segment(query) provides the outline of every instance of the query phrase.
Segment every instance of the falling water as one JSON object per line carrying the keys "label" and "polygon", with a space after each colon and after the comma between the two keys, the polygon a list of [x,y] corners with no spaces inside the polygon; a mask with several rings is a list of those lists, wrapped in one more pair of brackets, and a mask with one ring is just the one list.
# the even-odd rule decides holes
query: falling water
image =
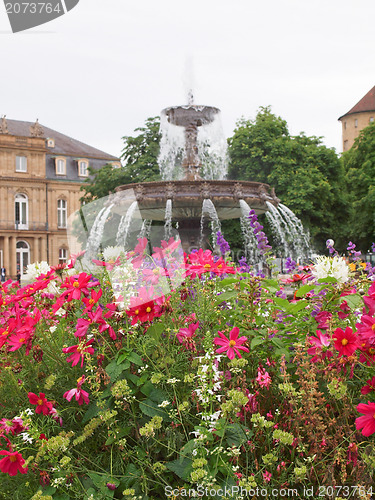
{"label": "falling water", "polygon": [[172,236],[172,200],[168,199],[166,203],[165,215],[164,234],[164,238],[167,243]]}
{"label": "falling water", "polygon": [[91,262],[92,258],[96,257],[100,248],[104,231],[104,227],[109,214],[114,204],[111,204],[107,207],[103,207],[98,214],[90,231],[86,246],[85,261],[87,262]]}
{"label": "falling water", "polygon": [[137,201],[133,201],[129,207],[125,215],[121,217],[121,218],[117,233],[116,240],[117,245],[121,246],[125,248],[128,235],[133,216],[134,213],[137,207]]}
{"label": "falling water", "polygon": [[210,219],[212,242],[213,246],[217,245],[216,244],[216,235],[219,230],[221,233],[221,224],[215,207],[213,203],[210,199],[204,199],[202,205],[201,226],[200,241],[199,239],[200,246],[202,246],[204,235],[204,227],[206,218]]}
{"label": "falling water", "polygon": [[283,256],[285,257],[292,256],[292,250],[289,244],[288,240],[290,239],[288,235],[279,212],[275,206],[271,203],[267,201],[266,203],[268,208],[266,215],[271,227],[271,229],[278,242],[282,248]]}
{"label": "falling water", "polygon": [[309,233],[303,227],[302,223],[290,209],[284,205],[280,203],[277,208],[267,201],[268,210],[267,216],[272,228],[275,232],[283,247],[284,256],[288,257],[288,256],[298,260],[304,259],[310,256],[311,252],[309,240]]}
{"label": "falling water", "polygon": [[[217,113],[212,122],[198,127],[197,143],[199,159],[202,165],[200,171],[201,176],[205,179],[216,179],[221,180],[226,178],[228,165],[227,143],[223,130],[219,113]],[[158,161],[160,172],[163,180],[178,180],[183,178],[185,173],[182,167],[182,162],[186,152],[185,147],[186,139],[184,127],[179,126],[169,123],[166,113],[163,110],[161,114],[160,129],[161,133],[160,150]],[[195,106],[198,110],[201,106]]]}
{"label": "falling water", "polygon": [[242,233],[244,238],[246,259],[249,264],[257,262],[260,260],[260,256],[257,245],[257,241],[255,237],[252,229],[250,225],[250,220],[248,219],[249,213],[251,209],[245,200],[241,199],[240,202],[240,206],[242,214],[240,221]]}
{"label": "falling water", "polygon": [[152,220],[146,219],[144,219],[142,223],[141,229],[138,235],[138,239],[147,237],[146,238],[148,239],[151,229],[152,224]]}

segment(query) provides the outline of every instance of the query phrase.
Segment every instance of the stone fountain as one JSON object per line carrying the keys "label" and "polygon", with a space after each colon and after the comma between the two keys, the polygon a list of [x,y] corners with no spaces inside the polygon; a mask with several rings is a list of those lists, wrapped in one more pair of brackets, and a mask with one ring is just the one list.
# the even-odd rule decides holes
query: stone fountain
{"label": "stone fountain", "polygon": [[150,221],[165,221],[166,232],[173,222],[178,228],[183,248],[186,252],[197,246],[207,246],[209,239],[207,229],[207,223],[203,224],[204,219],[210,219],[212,228],[216,231],[220,226],[220,220],[241,218],[247,216],[251,206],[257,214],[266,212],[270,205],[277,207],[279,203],[274,190],[268,184],[248,181],[233,181],[222,179],[212,179],[202,178],[202,166],[198,144],[198,136],[200,129],[212,123],[217,117],[220,112],[218,108],[207,106],[199,106],[191,103],[185,106],[176,106],[167,108],[161,112],[169,124],[177,127],[184,132],[184,145],[183,158],[181,163],[182,171],[182,178],[177,179],[171,178],[156,182],[146,182],[128,185],[123,185],[116,188],[116,192],[111,198],[111,203],[115,207],[121,205],[123,198],[127,199],[127,192],[135,194],[137,205],[143,219]]}

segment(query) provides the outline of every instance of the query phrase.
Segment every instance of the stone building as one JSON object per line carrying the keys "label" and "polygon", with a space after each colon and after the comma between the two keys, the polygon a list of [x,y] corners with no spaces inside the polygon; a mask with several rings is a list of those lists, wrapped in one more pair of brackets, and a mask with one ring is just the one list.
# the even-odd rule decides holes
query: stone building
{"label": "stone building", "polygon": [[356,137],[359,135],[360,131],[374,121],[375,117],[375,85],[358,103],[345,114],[338,119],[342,124],[342,129],[343,151],[349,150],[352,146]]}
{"label": "stone building", "polygon": [[51,265],[65,262],[69,256],[66,230],[68,216],[80,208],[81,184],[87,179],[89,166],[97,169],[108,163],[112,163],[115,167],[120,165],[119,159],[49,128],[42,126],[38,123],[10,120],[3,117],[0,121],[0,265],[6,269],[7,278],[15,278],[19,272],[23,276],[28,263],[45,260]]}

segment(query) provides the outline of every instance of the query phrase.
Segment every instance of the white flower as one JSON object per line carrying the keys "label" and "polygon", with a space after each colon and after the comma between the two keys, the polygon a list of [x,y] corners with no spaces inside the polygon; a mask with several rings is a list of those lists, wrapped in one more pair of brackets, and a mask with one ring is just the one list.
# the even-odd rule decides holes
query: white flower
{"label": "white flower", "polygon": [[24,432],[25,433],[21,433],[21,434],[23,441],[30,443],[34,442],[33,441],[33,440],[28,433]]}
{"label": "white flower", "polygon": [[51,333],[54,333],[56,331],[57,327],[58,326],[54,325],[49,328],[49,329]]}
{"label": "white flower", "polygon": [[337,256],[332,257],[322,256],[318,256],[312,272],[316,279],[323,279],[328,277],[332,277],[336,278],[339,283],[343,283],[348,281],[349,277],[349,268],[344,258]]}
{"label": "white flower", "polygon": [[25,413],[29,416],[33,415],[34,413],[32,409],[28,408],[25,410]]}
{"label": "white flower", "polygon": [[107,246],[103,251],[104,262],[116,261],[116,259],[120,256],[124,249],[118,246]]}
{"label": "white flower", "polygon": [[170,378],[172,379],[168,379],[167,382],[167,383],[172,384],[176,384],[174,383],[180,382],[180,379],[174,378]]}
{"label": "white flower", "polygon": [[170,402],[166,400],[164,401],[160,404],[159,403],[158,407],[164,408],[170,404]]}
{"label": "white flower", "polygon": [[43,274],[47,274],[50,270],[50,266],[49,265],[46,261],[41,261],[43,262],[37,262],[28,265],[26,270],[27,278],[27,279],[34,280]]}

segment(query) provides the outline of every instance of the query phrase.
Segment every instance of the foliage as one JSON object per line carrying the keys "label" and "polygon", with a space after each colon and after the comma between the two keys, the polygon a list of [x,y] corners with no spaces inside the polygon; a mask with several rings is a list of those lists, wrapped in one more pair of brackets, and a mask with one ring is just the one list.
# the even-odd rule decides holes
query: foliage
{"label": "foliage", "polygon": [[[79,499],[159,499],[177,489],[203,491],[202,498],[213,498],[211,491],[229,489],[233,494],[218,493],[217,498],[238,498],[236,487],[263,488],[270,496],[272,488],[293,487],[303,499],[305,488],[326,488],[333,485],[361,488],[351,498],[365,498],[373,483],[375,447],[374,359],[375,287],[359,263],[351,265],[355,273],[349,277],[347,264],[339,256],[321,258],[316,267],[280,281],[273,277],[266,279],[239,270],[208,251],[193,253],[182,260],[179,241],[164,242],[148,256],[146,238],[140,240],[134,251],[125,255],[120,249],[106,248],[104,261],[98,261],[96,277],[81,270],[79,257],[64,268],[52,269],[22,289],[9,281],[2,285],[0,299],[0,398],[1,404],[0,441],[3,455],[10,451],[27,462],[15,476],[8,475],[9,458],[0,459],[0,498],[22,500],[26,498]],[[39,274],[44,266],[35,266]],[[176,283],[172,291],[167,284]]]}
{"label": "foliage", "polygon": [[334,234],[338,235],[337,246],[342,249],[346,238],[345,229],[348,216],[348,210],[345,195],[343,168],[334,150],[324,146],[319,137],[307,137],[302,133],[297,136],[290,136],[286,121],[272,113],[269,107],[262,107],[254,120],[239,120],[233,136],[229,141],[230,165],[229,178],[264,182],[274,187],[277,195],[302,221],[310,231],[316,247],[321,251],[327,238]]}
{"label": "foliage", "polygon": [[373,207],[375,203],[375,124],[371,124],[362,130],[356,139],[351,149],[343,154],[343,161],[346,173],[346,177],[350,195],[351,207],[350,221],[351,235],[354,235],[359,247],[364,251],[369,249],[375,233],[375,220]]}
{"label": "foliage", "polygon": [[124,166],[120,168],[115,168],[110,165],[106,165],[98,170],[90,169],[90,176],[82,187],[85,193],[81,200],[87,202],[107,196],[110,192],[114,192],[115,188],[120,185],[148,181],[160,180],[160,174],[157,159],[159,154],[160,132],[160,122],[158,117],[153,117],[146,120],[144,126],[135,129],[136,135],[123,137],[124,146],[121,158],[124,162]]}

